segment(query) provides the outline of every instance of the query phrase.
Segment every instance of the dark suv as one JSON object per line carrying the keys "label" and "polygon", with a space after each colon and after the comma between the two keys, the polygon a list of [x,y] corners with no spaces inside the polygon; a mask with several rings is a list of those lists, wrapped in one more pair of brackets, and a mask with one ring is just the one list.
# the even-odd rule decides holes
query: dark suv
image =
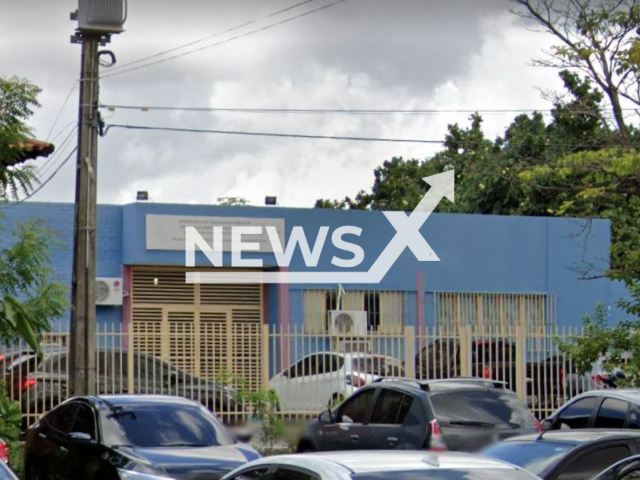
{"label": "dark suv", "polygon": [[532,414],[513,392],[506,389],[504,383],[482,379],[460,379],[421,381],[395,378],[383,378],[359,390],[337,407],[319,414],[318,419],[308,424],[298,445],[298,452],[312,451],[376,449],[445,449],[463,451],[475,451],[495,441],[524,433],[532,433],[540,430],[539,424]]}

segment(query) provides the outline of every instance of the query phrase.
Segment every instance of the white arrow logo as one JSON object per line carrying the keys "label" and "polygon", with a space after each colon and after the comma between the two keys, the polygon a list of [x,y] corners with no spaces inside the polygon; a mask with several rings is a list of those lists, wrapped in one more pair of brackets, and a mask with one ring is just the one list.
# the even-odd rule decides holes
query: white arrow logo
{"label": "white arrow logo", "polygon": [[362,272],[206,272],[186,272],[186,283],[284,283],[343,284],[347,283],[370,284],[379,283],[405,249],[409,248],[419,261],[441,261],[420,233],[420,229],[441,200],[445,197],[453,203],[455,196],[455,171],[451,170],[422,179],[431,187],[410,215],[403,212],[383,212],[388,221],[392,224],[396,231],[395,235],[368,271]]}

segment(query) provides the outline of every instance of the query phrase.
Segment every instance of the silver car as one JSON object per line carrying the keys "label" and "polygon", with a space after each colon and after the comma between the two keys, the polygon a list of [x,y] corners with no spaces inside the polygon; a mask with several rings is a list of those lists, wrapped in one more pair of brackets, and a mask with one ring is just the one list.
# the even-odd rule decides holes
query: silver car
{"label": "silver car", "polygon": [[534,480],[539,478],[521,469],[506,463],[465,453],[433,453],[422,451],[355,451],[349,452],[318,453],[267,457],[254,461],[226,475],[222,480],[416,480],[427,479],[442,480]]}

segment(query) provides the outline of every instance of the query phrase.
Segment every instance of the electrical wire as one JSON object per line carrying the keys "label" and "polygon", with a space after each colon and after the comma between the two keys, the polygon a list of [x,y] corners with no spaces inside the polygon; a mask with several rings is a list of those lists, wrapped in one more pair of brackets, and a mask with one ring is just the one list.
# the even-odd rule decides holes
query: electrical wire
{"label": "electrical wire", "polygon": [[[533,109],[529,108],[517,109],[330,109],[326,108],[314,109],[280,108],[242,108],[220,107],[190,107],[168,106],[148,106],[101,104],[99,108],[114,111],[118,109],[124,110],[155,111],[174,111],[204,113],[232,112],[256,114],[276,114],[280,113],[291,114],[328,114],[373,115],[401,114],[414,115],[459,114],[471,114],[475,113],[498,114],[529,113],[551,113],[556,109]],[[562,112],[571,115],[581,114],[586,115],[594,113],[584,110]],[[622,110],[635,111],[637,109],[630,108]],[[600,109],[604,111],[614,110],[612,109]]]}
{"label": "electrical wire", "polygon": [[[209,134],[235,135],[288,138],[309,139],[332,140],[375,142],[410,143],[423,144],[445,144],[448,140],[411,139],[372,137],[328,135],[262,132],[240,131],[205,129],[134,125],[124,124],[106,124],[106,132],[111,128],[116,128],[132,130],[155,131]],[[534,146],[574,148],[593,147],[593,145],[583,144],[561,144],[557,143],[551,144],[548,143],[537,145],[527,143],[528,146]],[[621,146],[609,146],[605,145],[597,147],[603,149],[633,149],[640,148],[640,144],[635,145]],[[468,146],[479,146],[485,142],[453,142],[461,147]]]}
{"label": "electrical wire", "polygon": [[46,141],[48,141],[60,117],[70,98],[72,94],[77,87],[79,81],[76,79],[73,84],[71,88],[59,110],[52,125],[46,138]]}
{"label": "electrical wire", "polygon": [[14,207],[26,201],[31,198],[43,189],[57,174],[66,164],[72,157],[77,150],[77,146],[76,146],[45,181],[41,183],[38,187],[25,197],[15,202],[7,203],[9,204],[0,207],[0,209],[6,209]]}
{"label": "electrical wire", "polygon": [[115,71],[153,59],[197,44],[237,30],[258,22],[264,20],[268,19],[317,0],[306,0],[299,3],[258,18],[249,21],[226,30],[215,33],[176,47],[161,51],[155,54],[122,64],[115,66],[111,69],[110,73]]}
{"label": "electrical wire", "polygon": [[338,0],[323,6],[295,16],[287,18],[272,24],[267,25],[221,41],[184,52],[154,61],[118,71],[110,71],[110,73],[99,78],[104,79],[130,72],[151,66],[159,64],[217,46],[261,32],[265,31],[310,15],[348,1],[349,0]]}
{"label": "electrical wire", "polygon": [[60,155],[59,151],[60,152],[64,151],[67,143],[76,132],[77,130],[77,122],[73,122],[76,123],[75,128],[71,130],[62,142],[56,152],[45,161],[38,169],[38,176],[44,176],[51,167],[55,162]]}

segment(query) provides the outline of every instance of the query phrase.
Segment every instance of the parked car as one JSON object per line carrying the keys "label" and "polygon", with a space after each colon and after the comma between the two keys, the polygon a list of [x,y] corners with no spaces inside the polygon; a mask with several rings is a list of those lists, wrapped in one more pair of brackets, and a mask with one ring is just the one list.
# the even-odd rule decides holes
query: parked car
{"label": "parked car", "polygon": [[386,376],[403,376],[404,372],[401,361],[387,356],[351,353],[320,352],[306,356],[270,380],[269,384],[278,394],[281,409],[289,411],[318,411],[325,408],[329,405],[337,404],[360,388],[370,383],[375,379]]}
{"label": "parked car", "polygon": [[61,404],[43,417],[27,431],[25,455],[26,480],[39,480],[45,478],[100,480],[145,480],[207,478],[216,479],[249,461],[259,458],[259,454],[248,445],[238,442],[210,412],[197,402],[174,396],[130,395],[75,397]]}
{"label": "parked car", "polygon": [[[512,388],[515,378],[516,346],[514,342],[494,339],[490,340],[472,340],[470,355],[472,376],[502,381],[506,382],[508,388]],[[455,339],[446,339],[444,340],[436,340],[427,345],[416,355],[415,360],[416,375],[422,379],[434,379],[453,378],[461,376],[461,360],[460,341]]]}
{"label": "parked car", "polygon": [[[471,341],[470,364],[471,376],[506,382],[508,389],[514,389],[517,376],[516,363],[516,342],[500,339],[484,339]],[[565,390],[565,363],[559,356],[551,356],[542,360],[532,360],[525,363],[525,377],[527,393],[527,405],[532,406],[545,407],[549,405],[556,405]],[[432,341],[415,356],[416,375],[422,379],[439,379],[460,377],[462,373],[461,360],[460,341],[455,339],[447,339]]]}
{"label": "parked car", "polygon": [[252,462],[225,476],[223,480],[246,480],[250,479],[271,480],[416,480],[420,479],[473,480],[499,479],[504,480],[535,480],[535,476],[515,466],[475,455],[458,453],[396,452],[363,451],[358,453],[340,452],[317,454],[287,455],[267,457]]}
{"label": "parked car", "polygon": [[444,449],[464,451],[475,451],[498,439],[538,431],[537,422],[533,415],[514,393],[506,389],[503,383],[478,379],[461,379],[422,381],[406,379],[383,378],[359,390],[336,408],[324,411],[318,418],[307,425],[298,445],[298,452],[317,451],[373,449]]}
{"label": "parked car", "polygon": [[640,455],[636,455],[619,461],[597,476],[591,480],[635,480],[640,479]]}
{"label": "parked car", "polygon": [[640,389],[609,389],[607,390],[595,390],[583,393],[573,398],[548,418],[543,421],[543,427],[547,430],[589,428],[617,429],[621,428],[640,429]]}
{"label": "parked car", "polygon": [[570,430],[566,431],[550,431],[540,435],[529,435],[510,438],[490,446],[479,453],[483,455],[517,465],[545,480],[582,479],[590,479],[624,458],[640,453],[640,431],[600,430]]}
{"label": "parked car", "polygon": [[8,466],[8,465],[4,463],[0,463],[0,480],[18,480],[18,478],[14,473]]}
{"label": "parked car", "polygon": [[0,463],[4,464],[8,464],[9,458],[9,451],[8,446],[4,439],[0,438]]}
{"label": "parked car", "polygon": [[[102,349],[97,352],[98,394],[160,394],[179,395],[198,401],[213,412],[242,412],[242,405],[236,402],[236,396],[233,390],[214,381],[201,379],[187,373],[173,365],[147,353],[133,352],[133,391],[129,393],[128,354],[127,350],[109,349]],[[46,356],[38,363],[37,368],[27,376],[23,382],[28,387],[21,393],[23,412],[33,412],[42,413],[51,409],[67,397],[67,382],[68,378],[67,351]]]}

